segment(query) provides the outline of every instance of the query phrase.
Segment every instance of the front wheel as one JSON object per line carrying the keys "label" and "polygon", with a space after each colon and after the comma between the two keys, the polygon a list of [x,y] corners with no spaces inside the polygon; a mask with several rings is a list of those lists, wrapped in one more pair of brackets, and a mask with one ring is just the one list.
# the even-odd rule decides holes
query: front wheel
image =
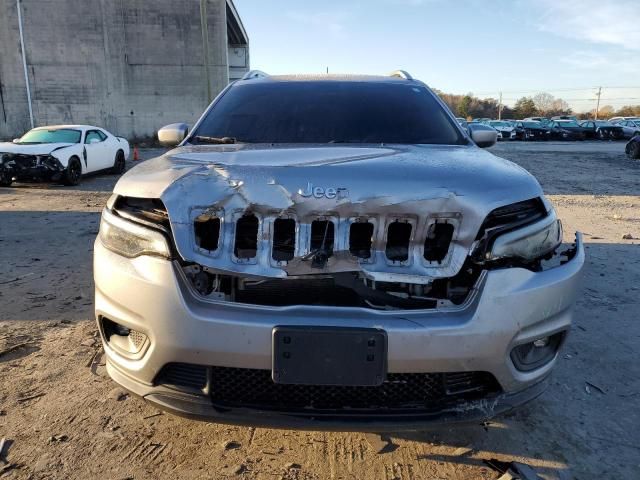
{"label": "front wheel", "polygon": [[0,187],[10,187],[12,183],[12,179],[11,175],[6,172],[0,172]]}
{"label": "front wheel", "polygon": [[631,142],[628,148],[628,156],[632,159],[640,159],[640,142]]}
{"label": "front wheel", "polygon": [[111,173],[114,174],[121,174],[125,171],[126,165],[125,157],[124,156],[124,152],[121,150],[119,150],[116,155],[114,162],[114,165],[111,169]]}
{"label": "front wheel", "polygon": [[82,174],[82,169],[80,161],[77,157],[72,157],[69,161],[68,165],[63,175],[62,180],[62,184],[69,186],[74,186],[79,184]]}

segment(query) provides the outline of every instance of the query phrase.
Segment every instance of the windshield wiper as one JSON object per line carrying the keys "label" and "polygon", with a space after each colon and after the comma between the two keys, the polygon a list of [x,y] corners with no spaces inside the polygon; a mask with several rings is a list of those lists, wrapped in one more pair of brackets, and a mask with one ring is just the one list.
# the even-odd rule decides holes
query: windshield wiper
{"label": "windshield wiper", "polygon": [[217,137],[203,136],[197,135],[192,138],[202,143],[215,144],[234,144],[238,143],[235,137]]}

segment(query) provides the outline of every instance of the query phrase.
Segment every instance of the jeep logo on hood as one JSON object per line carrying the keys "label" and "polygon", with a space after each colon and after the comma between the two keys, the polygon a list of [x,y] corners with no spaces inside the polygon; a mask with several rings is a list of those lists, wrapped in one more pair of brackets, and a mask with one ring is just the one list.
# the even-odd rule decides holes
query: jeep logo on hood
{"label": "jeep logo on hood", "polygon": [[349,196],[347,188],[342,187],[326,187],[315,186],[309,181],[305,190],[301,189],[298,190],[298,194],[306,198],[312,197],[320,199],[321,198],[335,199],[336,198],[344,198]]}

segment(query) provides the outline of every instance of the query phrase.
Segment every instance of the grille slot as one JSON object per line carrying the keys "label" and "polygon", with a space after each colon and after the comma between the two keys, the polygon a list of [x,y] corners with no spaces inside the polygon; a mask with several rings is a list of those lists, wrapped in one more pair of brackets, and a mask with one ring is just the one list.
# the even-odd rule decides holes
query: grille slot
{"label": "grille slot", "polygon": [[401,222],[397,220],[389,225],[387,233],[386,255],[389,260],[402,262],[408,260],[408,252],[412,229],[412,225],[407,222]]}
{"label": "grille slot", "polygon": [[445,222],[446,223],[435,223],[430,225],[424,245],[424,259],[431,262],[437,261],[439,264],[446,257],[449,250],[450,244],[453,237],[454,229],[453,225]]}
{"label": "grille slot", "polygon": [[296,223],[294,219],[287,219],[279,218],[274,221],[273,232],[272,258],[277,261],[289,261],[293,259],[295,250]]}
{"label": "grille slot", "polygon": [[270,371],[266,370],[218,367],[212,367],[211,394],[215,404],[233,407],[243,407],[285,411],[305,410],[332,411],[344,409],[374,410],[374,413],[389,413],[389,410],[437,410],[458,401],[478,399],[501,390],[494,377],[485,372],[439,373],[389,373],[387,379],[381,386],[369,387],[294,385],[277,384],[272,381]]}
{"label": "grille slot", "polygon": [[371,256],[371,251],[374,229],[374,225],[369,222],[357,222],[351,224],[349,235],[349,247],[350,253],[356,257],[363,259],[369,259]]}
{"label": "grille slot", "polygon": [[194,227],[196,244],[203,249],[210,251],[214,251],[218,249],[219,243],[221,220],[217,217],[203,214],[197,217],[194,221]]}
{"label": "grille slot", "polygon": [[200,365],[181,363],[170,363],[165,365],[156,378],[155,384],[159,385],[170,386],[201,390],[205,388],[207,383],[207,367]]}
{"label": "grille slot", "polygon": [[335,229],[333,221],[327,220],[314,220],[311,225],[311,236],[310,247],[311,251],[323,250],[327,257],[329,257],[333,255],[335,233]]}
{"label": "grille slot", "polygon": [[236,223],[235,237],[234,254],[238,259],[250,259],[256,257],[257,251],[257,240],[259,224],[258,218],[252,214],[246,214],[238,219]]}

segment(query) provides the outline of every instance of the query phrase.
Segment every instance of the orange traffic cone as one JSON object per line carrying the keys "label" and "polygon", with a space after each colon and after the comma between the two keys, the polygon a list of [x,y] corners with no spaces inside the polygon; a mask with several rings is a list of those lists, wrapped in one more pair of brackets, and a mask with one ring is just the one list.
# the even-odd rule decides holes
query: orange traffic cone
{"label": "orange traffic cone", "polygon": [[138,161],[140,160],[138,148],[137,146],[134,146],[133,153],[133,161]]}

